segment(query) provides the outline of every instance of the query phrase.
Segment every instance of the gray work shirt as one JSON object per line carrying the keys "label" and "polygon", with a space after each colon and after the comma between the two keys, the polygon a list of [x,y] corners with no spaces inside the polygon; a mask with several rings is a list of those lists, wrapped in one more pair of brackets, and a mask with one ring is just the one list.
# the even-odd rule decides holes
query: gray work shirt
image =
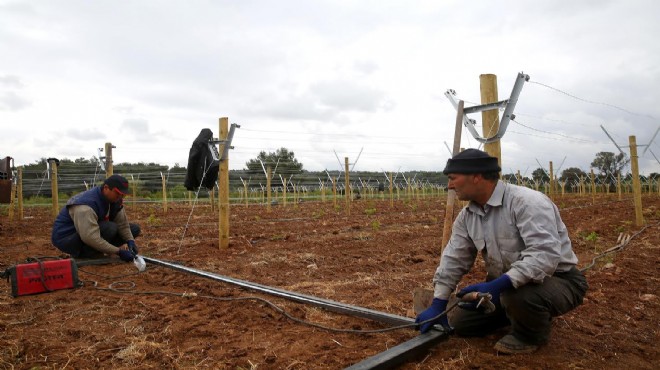
{"label": "gray work shirt", "polygon": [[471,201],[459,214],[453,225],[452,235],[442,255],[441,260],[433,278],[435,298],[448,299],[462,277],[472,268],[478,252],[482,253],[489,279],[496,278],[505,273],[510,277],[514,287],[517,288],[530,282],[539,283],[556,272],[566,272],[577,264],[577,258],[573,251],[567,230],[554,203],[545,195],[535,190],[498,181],[493,193],[483,208]]}

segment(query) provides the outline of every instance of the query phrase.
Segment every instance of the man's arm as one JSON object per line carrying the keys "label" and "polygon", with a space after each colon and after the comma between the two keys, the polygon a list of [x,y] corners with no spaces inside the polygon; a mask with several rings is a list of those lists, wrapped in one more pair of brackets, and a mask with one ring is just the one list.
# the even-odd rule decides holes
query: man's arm
{"label": "man's arm", "polygon": [[83,243],[101,252],[109,254],[116,254],[119,249],[102,238],[100,234],[100,229],[98,223],[98,217],[91,207],[84,205],[74,205],[69,208],[69,213],[74,223],[74,225]]}
{"label": "man's arm", "polygon": [[434,285],[434,298],[448,299],[463,276],[470,270],[473,265],[477,255],[477,249],[468,235],[465,219],[465,208],[459,215],[453,225],[452,230],[452,235],[443,253],[438,267],[434,275],[433,281]]}
{"label": "man's arm", "polygon": [[125,208],[122,208],[117,214],[114,219],[114,221],[118,227],[118,231],[123,240],[126,242],[130,240],[134,240],[134,237],[131,232],[129,223],[125,212]]}

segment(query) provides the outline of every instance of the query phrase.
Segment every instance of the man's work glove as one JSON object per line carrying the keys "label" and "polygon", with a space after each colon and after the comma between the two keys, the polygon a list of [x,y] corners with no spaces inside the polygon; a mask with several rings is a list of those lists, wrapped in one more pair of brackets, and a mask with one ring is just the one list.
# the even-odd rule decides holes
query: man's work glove
{"label": "man's work glove", "polygon": [[127,243],[127,245],[130,251],[132,251],[134,255],[137,255],[139,252],[138,248],[134,240],[128,240]]}
{"label": "man's work glove", "polygon": [[434,298],[432,302],[431,306],[417,316],[415,323],[419,324],[425,321],[436,318],[436,319],[426,323],[420,325],[420,331],[422,334],[427,332],[431,329],[434,324],[441,324],[444,328],[449,328],[449,325],[446,313],[438,318],[438,316],[446,311],[448,300],[436,298]]}
{"label": "man's work glove", "polygon": [[119,249],[117,253],[117,254],[120,258],[122,260],[126,262],[132,262],[135,258],[135,256],[132,251],[123,249]]}
{"label": "man's work glove", "polygon": [[[491,302],[498,306],[500,305],[500,295],[502,291],[512,288],[513,285],[508,275],[505,274],[491,281],[471,285],[464,288],[455,295],[460,298],[470,292],[491,293]],[[462,308],[470,309],[470,305],[465,306],[461,305]],[[474,309],[479,302],[474,302]]]}

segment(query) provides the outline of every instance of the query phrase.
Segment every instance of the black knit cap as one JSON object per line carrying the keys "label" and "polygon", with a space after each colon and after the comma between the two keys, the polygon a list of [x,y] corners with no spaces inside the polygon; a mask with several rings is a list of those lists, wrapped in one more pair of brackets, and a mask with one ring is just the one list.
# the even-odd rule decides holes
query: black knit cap
{"label": "black knit cap", "polygon": [[108,185],[110,189],[115,189],[122,194],[126,195],[129,194],[129,187],[128,189],[129,184],[127,179],[122,176],[118,175],[113,175],[104,180],[104,185]]}
{"label": "black knit cap", "polygon": [[452,158],[448,159],[445,169],[443,171],[444,174],[456,173],[463,174],[484,173],[497,172],[502,171],[498,164],[498,159],[481,150],[470,148],[472,149],[467,149],[457,154]]}

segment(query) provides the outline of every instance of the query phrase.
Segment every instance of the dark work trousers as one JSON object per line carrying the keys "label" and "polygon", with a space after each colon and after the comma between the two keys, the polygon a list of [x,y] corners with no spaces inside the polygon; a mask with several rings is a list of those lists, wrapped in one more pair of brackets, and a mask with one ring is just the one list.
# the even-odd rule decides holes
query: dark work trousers
{"label": "dark work trousers", "polygon": [[[81,239],[79,233],[75,233],[64,238],[60,246],[57,246],[59,249],[75,258],[95,258],[100,257],[104,254],[85,244]],[[125,243],[118,232],[118,227],[116,223],[111,221],[99,221],[99,226],[101,237],[113,245],[118,247]],[[141,230],[138,224],[129,223],[132,234],[134,238],[140,234]]]}
{"label": "dark work trousers", "polygon": [[557,273],[547,278],[540,284],[530,283],[515,289],[510,289],[502,293],[500,297],[501,306],[493,313],[488,314],[457,308],[450,320],[450,325],[454,327],[456,334],[462,336],[483,336],[505,326],[511,326],[510,333],[520,340],[530,344],[545,344],[549,338],[552,318],[563,314],[580,305],[588,288],[586,277],[574,266],[569,272]]}

